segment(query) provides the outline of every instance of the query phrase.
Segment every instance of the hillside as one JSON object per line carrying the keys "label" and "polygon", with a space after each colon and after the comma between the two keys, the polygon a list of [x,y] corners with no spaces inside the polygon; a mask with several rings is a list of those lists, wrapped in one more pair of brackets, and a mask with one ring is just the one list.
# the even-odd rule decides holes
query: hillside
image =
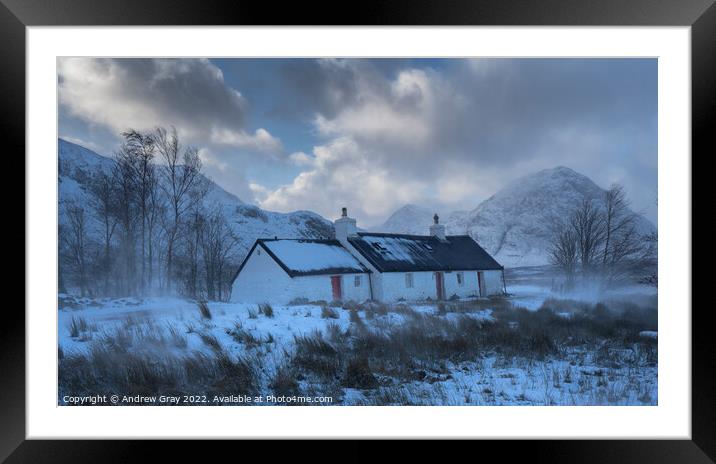
{"label": "hillside", "polygon": [[[278,213],[263,210],[253,205],[247,204],[209,179],[209,191],[205,200],[207,207],[220,208],[239,240],[236,252],[242,258],[257,238],[277,237],[286,238],[331,238],[333,231],[331,223],[319,215],[308,211],[299,211],[288,213]],[[88,205],[90,180],[98,171],[111,172],[116,162],[111,158],[105,157],[81,146],[58,138],[59,203],[73,201],[81,205]],[[61,207],[60,209],[60,222],[64,221]]]}

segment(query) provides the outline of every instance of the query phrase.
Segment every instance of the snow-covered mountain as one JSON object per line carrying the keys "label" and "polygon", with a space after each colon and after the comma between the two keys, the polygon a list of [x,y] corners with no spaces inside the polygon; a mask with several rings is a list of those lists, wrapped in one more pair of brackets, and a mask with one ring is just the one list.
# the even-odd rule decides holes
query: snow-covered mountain
{"label": "snow-covered mountain", "polygon": [[[205,202],[209,207],[220,208],[239,240],[237,250],[239,255],[243,256],[257,238],[277,237],[284,238],[331,238],[333,234],[332,223],[319,215],[309,211],[299,211],[288,213],[269,212],[244,202],[212,181],[208,180],[210,186]],[[88,205],[90,180],[97,171],[111,172],[115,163],[113,159],[102,156],[81,146],[58,138],[59,203],[74,201],[80,205]],[[63,221],[61,208],[59,221]]]}
{"label": "snow-covered mountain", "polygon": [[[548,264],[549,234],[549,225],[554,218],[564,217],[585,198],[597,200],[603,198],[604,190],[587,177],[568,168],[562,166],[551,169],[547,169],[515,180],[470,211],[452,212],[444,220],[448,234],[469,234],[475,239],[502,264],[507,267],[530,266]],[[403,233],[426,233],[432,216],[425,208],[409,205],[396,211],[386,223],[390,232]],[[655,225],[639,215],[638,226],[642,233],[655,232]]]}
{"label": "snow-covered mountain", "polygon": [[424,207],[412,204],[407,204],[394,212],[382,225],[371,228],[371,231],[377,232],[398,233],[420,235],[424,235],[428,233],[429,225],[432,224],[434,212]]}

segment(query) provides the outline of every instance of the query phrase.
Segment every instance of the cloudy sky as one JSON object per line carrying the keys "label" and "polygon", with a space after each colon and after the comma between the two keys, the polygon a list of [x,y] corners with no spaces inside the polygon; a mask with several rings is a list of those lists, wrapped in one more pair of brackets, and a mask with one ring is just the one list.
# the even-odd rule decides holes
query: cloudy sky
{"label": "cloudy sky", "polygon": [[541,169],[564,165],[588,176],[604,188],[616,181],[625,185],[635,208],[655,222],[657,181],[657,60],[647,59],[108,59],[66,58],[58,60],[59,136],[110,157],[118,149],[121,132],[129,128],[148,130],[158,125],[176,127],[184,143],[199,147],[206,175],[243,200],[273,211],[312,210],[328,218],[335,218],[343,205],[366,227],[381,223],[392,211],[407,203],[423,205],[444,213],[457,209],[472,209],[512,179]]}

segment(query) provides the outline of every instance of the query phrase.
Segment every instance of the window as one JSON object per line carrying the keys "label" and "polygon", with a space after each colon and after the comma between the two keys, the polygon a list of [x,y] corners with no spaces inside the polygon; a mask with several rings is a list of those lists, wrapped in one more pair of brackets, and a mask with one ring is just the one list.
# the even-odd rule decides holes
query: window
{"label": "window", "polygon": [[355,276],[354,281],[354,286],[356,287],[360,287],[361,285],[361,276]]}
{"label": "window", "polygon": [[411,273],[406,273],[405,276],[405,284],[406,288],[413,288],[413,274]]}
{"label": "window", "polygon": [[456,274],[457,278],[457,282],[459,286],[464,286],[464,275],[461,271]]}

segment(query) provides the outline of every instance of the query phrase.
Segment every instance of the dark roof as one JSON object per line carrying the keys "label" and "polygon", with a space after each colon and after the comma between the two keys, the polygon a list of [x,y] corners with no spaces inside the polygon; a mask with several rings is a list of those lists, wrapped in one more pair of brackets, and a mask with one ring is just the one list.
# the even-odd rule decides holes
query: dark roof
{"label": "dark roof", "polygon": [[337,240],[321,239],[257,239],[239,268],[234,278],[240,273],[248,259],[258,245],[278,263],[290,277],[302,276],[332,274],[361,273],[371,272],[364,266],[347,250]]}
{"label": "dark roof", "polygon": [[381,272],[451,271],[464,270],[497,270],[504,269],[477,242],[467,235],[447,236],[445,240],[441,240],[433,236],[426,236],[378,233],[359,233],[358,236],[349,237],[348,241],[377,269]]}

